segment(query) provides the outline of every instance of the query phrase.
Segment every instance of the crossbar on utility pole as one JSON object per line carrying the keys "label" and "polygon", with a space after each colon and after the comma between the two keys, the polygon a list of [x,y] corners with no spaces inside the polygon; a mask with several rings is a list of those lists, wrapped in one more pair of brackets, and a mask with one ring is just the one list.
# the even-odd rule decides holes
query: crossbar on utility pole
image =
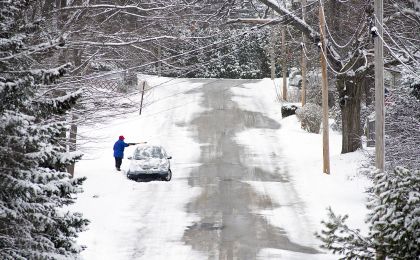
{"label": "crossbar on utility pole", "polygon": [[383,19],[383,0],[375,0],[374,5],[376,32],[379,35],[374,38],[375,67],[375,135],[375,164],[376,168],[382,171],[384,170],[385,166],[384,160],[385,156],[384,132],[385,126],[385,122],[384,115],[385,117],[384,106],[384,86],[383,71],[384,67],[383,54],[383,41],[382,43],[383,35],[382,25]]}
{"label": "crossbar on utility pole", "polygon": [[329,135],[328,112],[328,91],[327,68],[326,54],[325,37],[325,24],[322,0],[319,9],[320,34],[321,47],[320,56],[322,71],[322,102],[323,120],[322,118],[323,130],[323,173],[330,174],[329,146]]}

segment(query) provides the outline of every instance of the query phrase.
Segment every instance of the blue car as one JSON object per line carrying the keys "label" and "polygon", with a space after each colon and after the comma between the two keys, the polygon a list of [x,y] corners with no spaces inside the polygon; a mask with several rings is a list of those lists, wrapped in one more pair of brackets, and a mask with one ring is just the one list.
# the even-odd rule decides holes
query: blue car
{"label": "blue car", "polygon": [[158,179],[166,181],[170,181],[172,177],[172,173],[170,167],[170,160],[172,157],[167,155],[167,154],[163,147],[159,146],[151,145],[138,145],[135,149],[132,156],[128,157],[130,161],[129,168],[127,172],[127,177],[132,180],[153,179]]}

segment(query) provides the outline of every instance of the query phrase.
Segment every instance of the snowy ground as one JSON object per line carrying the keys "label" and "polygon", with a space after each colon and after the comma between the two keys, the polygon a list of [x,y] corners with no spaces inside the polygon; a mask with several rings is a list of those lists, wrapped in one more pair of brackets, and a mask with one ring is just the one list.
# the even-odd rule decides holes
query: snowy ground
{"label": "snowy ground", "polygon": [[[72,209],[82,212],[91,222],[87,231],[80,234],[79,243],[88,247],[82,254],[84,259],[207,259],[206,255],[193,250],[182,242],[184,232],[198,217],[185,211],[186,204],[200,194],[200,189],[188,185],[188,177],[192,169],[198,166],[197,161],[200,151],[199,145],[193,141],[191,128],[187,127],[192,118],[203,110],[199,105],[200,93],[188,92],[201,85],[188,83],[185,79],[148,78],[150,86],[156,86],[149,97],[149,102],[155,102],[143,110],[142,117],[136,113],[128,114],[118,119],[113,118],[93,128],[83,128],[79,131],[85,138],[95,140],[82,146],[87,156],[76,165],[76,176],[88,176],[84,186],[85,193],[80,194]],[[363,192],[368,183],[367,179],[356,175],[356,171],[363,157],[362,151],[340,156],[341,139],[338,133],[331,132],[330,146],[331,156],[331,175],[322,174],[322,156],[321,135],[310,134],[300,129],[295,115],[281,120],[280,105],[276,101],[273,83],[269,80],[261,80],[236,89],[234,101],[248,110],[261,112],[281,123],[280,130],[245,130],[236,137],[238,142],[245,146],[254,157],[246,163],[256,165],[270,171],[278,167],[287,167],[295,186],[291,187],[280,183],[251,183],[257,192],[263,192],[283,207],[267,211],[254,213],[263,215],[274,225],[284,228],[292,240],[307,245],[313,245],[318,243],[311,234],[320,229],[320,220],[325,219],[326,213],[325,209],[330,206],[338,213],[350,213],[349,224],[354,227],[365,229],[363,222],[366,211],[364,205],[365,196]],[[112,155],[112,146],[120,134],[125,136],[127,142],[145,141],[163,145],[173,157],[172,169],[174,174],[172,182],[135,182],[127,180],[123,174],[114,170],[114,161]],[[268,248],[260,251],[259,259],[327,259],[326,255],[306,256],[282,250]],[[304,210],[299,211],[293,203],[285,206],[282,199],[290,188],[296,189],[299,198],[295,199],[304,202]],[[300,221],[308,221],[313,230],[303,232],[299,229]],[[280,154],[287,163],[279,163],[269,159],[271,153]],[[129,147],[125,151],[126,157],[131,153],[133,148]],[[126,158],[123,162],[123,169],[127,167]],[[305,212],[303,216],[298,212]]]}

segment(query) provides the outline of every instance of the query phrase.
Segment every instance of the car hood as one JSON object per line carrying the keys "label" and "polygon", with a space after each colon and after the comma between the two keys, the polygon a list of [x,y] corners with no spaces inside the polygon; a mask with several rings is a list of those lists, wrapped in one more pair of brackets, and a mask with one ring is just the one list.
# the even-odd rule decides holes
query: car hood
{"label": "car hood", "polygon": [[161,171],[167,170],[169,166],[169,162],[167,159],[151,158],[146,158],[148,159],[136,160],[131,160],[129,170],[134,172],[137,171],[158,170],[163,170]]}

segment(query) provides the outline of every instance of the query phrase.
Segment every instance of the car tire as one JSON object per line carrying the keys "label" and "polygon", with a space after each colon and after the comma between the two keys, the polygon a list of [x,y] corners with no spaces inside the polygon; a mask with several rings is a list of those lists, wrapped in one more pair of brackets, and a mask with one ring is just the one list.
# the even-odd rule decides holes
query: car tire
{"label": "car tire", "polygon": [[170,181],[172,177],[172,173],[170,169],[169,169],[167,174],[163,179],[163,180],[168,182],[169,181]]}
{"label": "car tire", "polygon": [[134,177],[133,177],[128,170],[126,177],[127,176],[128,179],[136,181],[138,179]]}

